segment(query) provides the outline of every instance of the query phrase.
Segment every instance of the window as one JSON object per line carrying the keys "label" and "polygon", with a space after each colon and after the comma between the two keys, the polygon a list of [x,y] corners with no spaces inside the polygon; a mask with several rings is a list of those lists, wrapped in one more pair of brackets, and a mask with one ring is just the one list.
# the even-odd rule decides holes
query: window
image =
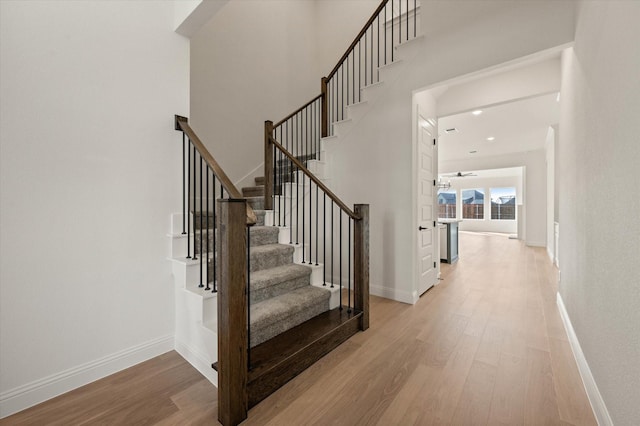
{"label": "window", "polygon": [[484,219],[484,189],[467,189],[462,191],[463,217],[465,219]]}
{"label": "window", "polygon": [[512,187],[508,188],[490,188],[491,198],[491,220],[515,220],[516,216],[516,195],[515,188]]}
{"label": "window", "polygon": [[438,193],[438,209],[439,207],[438,216],[440,218],[456,218],[456,205],[457,195],[455,190],[445,190],[447,191],[439,190]]}

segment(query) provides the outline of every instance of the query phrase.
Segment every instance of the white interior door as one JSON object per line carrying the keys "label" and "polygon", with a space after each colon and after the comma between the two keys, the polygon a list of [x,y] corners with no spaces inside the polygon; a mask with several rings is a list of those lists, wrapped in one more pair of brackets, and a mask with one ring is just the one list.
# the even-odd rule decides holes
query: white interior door
{"label": "white interior door", "polygon": [[417,169],[418,187],[418,214],[418,224],[417,228],[418,236],[418,295],[422,294],[437,282],[437,266],[438,259],[436,245],[437,241],[435,211],[436,189],[434,184],[436,159],[436,141],[437,129],[435,120],[424,119],[421,115],[419,119],[417,155],[418,161]]}

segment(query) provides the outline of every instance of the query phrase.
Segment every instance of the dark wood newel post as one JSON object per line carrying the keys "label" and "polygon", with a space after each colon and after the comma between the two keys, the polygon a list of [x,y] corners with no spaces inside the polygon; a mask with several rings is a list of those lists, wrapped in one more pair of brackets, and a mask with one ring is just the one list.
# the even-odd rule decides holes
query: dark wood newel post
{"label": "dark wood newel post", "polygon": [[235,426],[247,418],[248,407],[247,386],[247,352],[248,348],[247,333],[247,262],[246,199],[219,199],[217,203],[217,228],[219,235],[217,242],[218,266],[216,279],[218,283],[218,419],[223,426]]}
{"label": "dark wood newel post", "polygon": [[273,121],[265,121],[265,126],[264,135],[265,139],[264,148],[264,176],[265,180],[264,197],[264,205],[265,210],[273,210],[273,196],[274,174],[274,147],[271,141],[273,130]]}
{"label": "dark wood newel post", "polygon": [[354,234],[354,266],[355,298],[354,304],[356,310],[362,311],[361,328],[363,331],[369,328],[369,204],[356,204],[354,207],[354,213],[362,219],[355,221]]}
{"label": "dark wood newel post", "polygon": [[328,137],[328,105],[327,78],[323,77],[321,80],[321,92],[322,96],[321,111],[321,137]]}

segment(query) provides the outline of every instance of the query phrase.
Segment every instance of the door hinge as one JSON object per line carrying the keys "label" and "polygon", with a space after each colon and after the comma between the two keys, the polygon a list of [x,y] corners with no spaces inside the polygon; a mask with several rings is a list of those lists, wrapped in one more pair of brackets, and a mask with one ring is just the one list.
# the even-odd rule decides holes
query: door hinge
{"label": "door hinge", "polygon": [[434,137],[433,142],[434,147],[436,144],[436,140]]}
{"label": "door hinge", "polygon": [[436,262],[433,263],[434,267],[435,269],[436,267]]}
{"label": "door hinge", "polygon": [[436,224],[436,221],[433,221],[433,225],[435,228]]}
{"label": "door hinge", "polygon": [[433,182],[433,186],[436,186],[436,181],[434,178]]}

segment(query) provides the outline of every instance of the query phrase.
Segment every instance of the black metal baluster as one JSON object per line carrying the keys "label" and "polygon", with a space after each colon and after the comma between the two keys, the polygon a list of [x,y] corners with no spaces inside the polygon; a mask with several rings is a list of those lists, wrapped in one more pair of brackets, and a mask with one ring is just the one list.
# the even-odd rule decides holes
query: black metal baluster
{"label": "black metal baluster", "polygon": [[217,294],[217,282],[216,284],[218,255],[216,243],[216,232],[217,228],[216,215],[216,182],[216,177],[214,174],[212,179],[213,199],[213,223],[215,227],[213,233],[213,254],[212,258],[213,264],[213,288],[212,292]]}
{"label": "black metal baluster", "polygon": [[250,371],[251,367],[250,358],[251,346],[250,342],[251,334],[251,319],[250,310],[251,306],[250,291],[250,273],[251,269],[250,267],[251,263],[250,260],[250,248],[251,244],[250,233],[251,227],[247,226],[247,266],[247,281],[246,285],[247,291],[247,367]]}
{"label": "black metal baluster", "polygon": [[361,49],[361,39],[358,43],[359,58],[358,67],[358,81],[359,97],[359,101],[361,101],[362,86],[361,83],[362,66]]}
{"label": "black metal baluster", "polygon": [[[309,216],[309,249],[308,254],[309,252],[308,263],[312,265],[312,209],[313,205],[312,194],[312,186],[313,186],[311,177],[309,177],[309,204],[308,208]],[[317,254],[316,252],[316,256],[317,258]]]}
{"label": "black metal baluster", "polygon": [[[188,205],[187,218],[187,259],[191,258],[190,251],[191,245],[190,247],[191,225],[191,216],[190,212],[191,208],[191,150],[188,146],[187,153],[187,192],[187,201]],[[189,139],[189,145],[192,143]]]}
{"label": "black metal baluster", "polygon": [[409,5],[409,1],[407,0],[406,1],[406,13],[407,17],[406,30],[406,40],[410,39],[409,38],[409,8],[408,10]]}
{"label": "black metal baluster", "polygon": [[347,74],[346,87],[346,99],[347,97],[346,103],[347,107],[350,103],[349,102],[349,61],[349,57],[348,56],[345,62],[346,62],[346,70]]}
{"label": "black metal baluster", "polygon": [[333,93],[332,93],[335,98],[335,116],[336,114],[334,121],[338,121],[338,93],[337,95],[338,87],[338,77],[337,72],[334,77],[335,84],[334,87]]}
{"label": "black metal baluster", "polygon": [[316,149],[315,149],[317,145],[316,142],[316,134],[315,129],[316,131],[315,122],[316,114],[315,110],[317,101],[314,101],[311,105],[311,151],[315,159],[317,156]]}
{"label": "black metal baluster", "polygon": [[203,165],[203,160],[202,155],[200,155],[199,186],[200,199],[199,226],[200,242],[199,246],[200,262],[200,279],[199,288],[204,288],[203,279],[203,187],[202,183]]}
{"label": "black metal baluster", "polygon": [[417,11],[416,0],[414,0],[414,39],[417,35]]}
{"label": "black metal baluster", "polygon": [[333,208],[334,202],[332,199],[331,204],[331,284],[330,288],[334,288],[334,277],[333,273],[334,269],[334,255],[333,251],[334,245],[334,240],[333,225],[334,219]]}
{"label": "black metal baluster", "polygon": [[293,229],[293,211],[292,207],[293,203],[293,164],[291,160],[290,159],[288,163],[289,165],[290,183],[289,181],[290,194],[290,241],[289,245],[293,243],[292,233]]}
{"label": "black metal baluster", "polygon": [[399,44],[403,43],[402,42],[402,32],[401,27],[402,27],[401,23],[402,19],[402,11],[401,6],[402,0],[399,0],[399,20],[398,18],[399,23],[398,28],[399,26]]}
{"label": "black metal baluster", "polygon": [[305,264],[305,217],[306,219],[305,212],[305,200],[306,196],[305,191],[305,174],[298,171],[298,175],[302,177],[302,261],[301,263]]}
{"label": "black metal baluster", "polygon": [[280,150],[280,157],[281,177],[280,175],[281,182],[281,186],[280,190],[283,196],[282,199],[283,204],[283,208],[281,212],[282,216],[282,226],[287,227],[286,212],[287,207],[286,204],[286,181],[287,177],[286,158]]}
{"label": "black metal baluster", "polygon": [[341,71],[341,88],[340,92],[341,96],[341,103],[340,101],[341,107],[341,120],[344,120],[345,105],[344,96],[344,71],[345,67],[343,62],[343,65],[340,66]]}
{"label": "black metal baluster", "polygon": [[193,201],[194,221],[193,226],[194,230],[193,235],[194,243],[194,247],[193,260],[198,260],[196,252],[196,243],[195,239],[196,233],[195,227],[196,225],[195,210],[197,205],[195,200],[197,192],[196,179],[197,164],[196,161],[196,148],[193,144],[193,181],[194,197]]}
{"label": "black metal baluster", "polygon": [[394,60],[394,0],[391,0],[391,12],[392,20],[391,39],[391,43],[390,47],[391,53],[391,62],[395,61]]}
{"label": "black metal baluster", "polygon": [[326,286],[326,267],[327,263],[326,254],[326,217],[327,213],[326,206],[326,192],[323,191],[323,200],[324,198],[323,205],[323,286]]}
{"label": "black metal baluster", "polygon": [[[272,225],[277,227],[275,217],[276,203],[276,199],[277,173],[277,154],[275,146],[272,148],[273,154],[273,159],[272,163],[273,171],[273,176],[271,194],[266,195],[272,197]],[[273,136],[275,139],[275,134]]]}
{"label": "black metal baluster", "polygon": [[371,65],[370,67],[371,77],[370,81],[373,85],[374,81],[373,82],[373,77],[374,65],[373,67],[374,62],[373,58],[374,54],[374,49],[373,51],[374,46],[373,31],[373,27],[371,27],[371,53],[370,57],[371,55],[370,61],[371,59]]}
{"label": "black metal baluster", "polygon": [[379,77],[380,59],[380,14],[378,14],[377,19],[377,66],[376,70],[377,74],[377,81],[379,81]]}
{"label": "black metal baluster", "polygon": [[348,238],[347,236],[348,244],[348,298],[348,313],[351,313],[351,224],[352,218],[348,216]]}
{"label": "black metal baluster", "polygon": [[209,221],[209,178],[210,170],[207,164],[206,173],[206,188],[205,192],[206,196],[206,254],[205,258],[207,259],[206,266],[206,286],[205,290],[209,291],[211,288],[209,284],[210,280],[209,267],[209,262],[215,262],[215,257],[212,261],[209,257],[210,250],[209,245],[209,230],[210,226]]}
{"label": "black metal baluster", "polygon": [[351,51],[352,57],[352,92],[353,90],[352,97],[353,103],[356,103],[355,90],[355,74],[356,70],[355,63],[355,50],[352,49],[352,53]]}
{"label": "black metal baluster", "polygon": [[384,48],[384,63],[386,66],[387,62],[387,6],[389,5],[385,5],[384,12],[385,16],[384,21],[384,39],[385,43]]}
{"label": "black metal baluster", "polygon": [[343,287],[342,280],[343,279],[342,274],[342,250],[343,246],[342,233],[342,209],[338,210],[339,216],[339,239],[338,237],[339,245],[339,277],[340,301],[340,310],[342,310],[342,291]]}
{"label": "black metal baluster", "polygon": [[315,228],[316,232],[315,233],[315,246],[316,258],[315,265],[318,266],[318,191],[319,187],[316,183],[316,221]]}
{"label": "black metal baluster", "polygon": [[368,63],[367,54],[367,33],[365,30],[364,39],[364,56],[365,68],[364,72],[365,76],[365,80],[364,82],[365,88],[367,85],[367,74],[368,76],[367,67]]}
{"label": "black metal baluster", "polygon": [[300,244],[299,243],[299,204],[300,206],[299,199],[299,171],[296,167],[295,179],[296,189],[296,196],[295,194],[296,202],[296,245]]}
{"label": "black metal baluster", "polygon": [[183,216],[182,220],[183,226],[182,235],[186,234],[186,225],[185,227],[186,219],[186,199],[185,168],[186,168],[185,164],[185,160],[186,154],[185,156],[186,144],[186,136],[183,131],[182,137],[183,136],[182,164],[182,176],[183,182],[182,186],[183,192],[182,196],[183,208]]}

